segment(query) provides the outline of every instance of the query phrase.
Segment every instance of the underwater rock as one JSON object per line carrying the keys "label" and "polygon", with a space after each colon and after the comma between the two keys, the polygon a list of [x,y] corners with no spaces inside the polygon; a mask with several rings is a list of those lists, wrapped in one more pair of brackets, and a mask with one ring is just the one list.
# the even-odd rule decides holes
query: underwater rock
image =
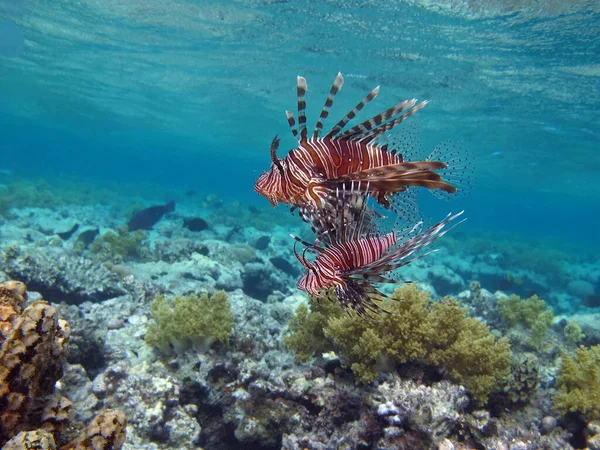
{"label": "underwater rock", "polygon": [[576,297],[583,299],[595,295],[595,288],[592,283],[585,280],[571,280],[567,285],[566,289],[568,293]]}
{"label": "underwater rock", "polygon": [[244,265],[244,272],[242,273],[243,289],[245,294],[253,298],[264,301],[268,299],[269,295],[273,294],[276,289],[285,292],[291,287],[286,282],[273,273],[272,269],[269,269],[265,264],[257,262],[252,262]]}
{"label": "underwater rock", "polygon": [[271,240],[271,236],[267,235],[258,238],[255,243],[254,246],[257,250],[266,250],[269,246]]}
{"label": "underwater rock", "polygon": [[387,442],[382,448],[393,448],[395,439],[392,434],[385,430],[389,428],[407,427],[412,430],[416,431],[431,443],[438,443],[450,435],[469,403],[469,399],[465,388],[446,381],[442,381],[429,386],[420,385],[410,380],[395,379],[393,383],[382,383],[377,390],[379,395],[373,397],[374,405],[378,415],[386,425],[384,431],[386,435],[382,440]]}
{"label": "underwater rock", "polygon": [[292,276],[298,276],[301,272],[287,260],[281,257],[274,257],[270,258],[270,262],[278,269]]}
{"label": "underwater rock", "polygon": [[151,252],[153,259],[160,261],[171,262],[185,261],[191,259],[192,255],[196,253],[206,256],[209,256],[209,249],[204,242],[200,242],[197,240],[186,238],[182,238],[178,239],[170,239],[167,241],[160,241],[154,242]]}
{"label": "underwater rock", "polygon": [[68,231],[62,232],[57,232],[56,234],[63,240],[67,240],[78,230],[79,226],[79,224],[75,223]]}
{"label": "underwater rock", "polygon": [[62,248],[55,247],[37,248],[27,247],[23,248],[15,246],[3,249],[0,253],[0,268],[12,278],[23,280],[32,291],[40,292],[45,300],[58,303],[63,301],[70,304],[77,304],[87,301],[98,301],[122,295],[126,292],[119,283],[118,277],[103,266],[86,258],[74,255]]}
{"label": "underwater rock", "polygon": [[175,210],[175,201],[171,201],[164,205],[159,205],[146,208],[134,214],[128,222],[128,227],[129,231],[142,230],[151,230],[156,223],[166,214]]}
{"label": "underwater rock", "polygon": [[104,405],[127,411],[128,421],[136,426],[131,428],[131,434],[127,440],[140,441],[155,441],[168,444],[168,448],[195,448],[200,432],[200,426],[195,418],[189,415],[179,402],[181,387],[180,383],[173,377],[167,374],[163,364],[157,363],[152,365],[145,363],[134,366],[130,366],[126,361],[120,361],[111,365],[102,373],[95,378],[92,385],[94,394],[102,399]]}
{"label": "underwater rock", "polygon": [[194,218],[183,218],[183,227],[184,227],[193,232],[198,232],[209,228],[208,224],[205,220],[201,218],[196,217]]}

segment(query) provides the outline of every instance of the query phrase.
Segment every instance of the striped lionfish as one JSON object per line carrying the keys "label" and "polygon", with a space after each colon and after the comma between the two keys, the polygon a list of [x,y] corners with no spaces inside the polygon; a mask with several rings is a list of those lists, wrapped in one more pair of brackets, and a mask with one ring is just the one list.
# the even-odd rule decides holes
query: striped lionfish
{"label": "striped lionfish", "polygon": [[[306,205],[323,206],[329,194],[341,185],[350,182],[369,181],[361,185],[367,190],[363,194],[374,198],[387,209],[393,206],[394,195],[405,191],[412,186],[421,186],[438,192],[455,193],[457,188],[435,171],[449,168],[448,162],[432,160],[433,155],[423,161],[407,162],[389,142],[390,131],[399,124],[425,106],[427,101],[418,103],[416,99],[402,101],[381,113],[344,131],[347,124],[361,110],[379,94],[379,87],[375,88],[322,137],[323,122],[328,116],[336,94],[343,86],[343,76],[338,72],[311,137],[307,133],[305,111],[306,107],[305,96],[307,85],[305,78],[297,77],[298,129],[293,113],[286,111],[289,126],[298,143],[283,159],[276,156],[280,141],[277,135],[273,140],[270,149],[272,164],[269,172],[263,173],[255,183],[255,191],[264,196],[275,206],[280,202],[296,207]],[[463,160],[455,155],[449,155],[455,167],[445,171],[458,173],[466,168]]]}
{"label": "striped lionfish", "polygon": [[[378,290],[372,283],[397,283],[398,281],[384,275],[436,251],[432,250],[412,256],[432,243],[458,224],[446,229],[448,224],[463,213],[449,214],[441,221],[421,232],[422,222],[417,223],[407,232],[394,231],[386,234],[379,234],[373,221],[367,219],[368,209],[365,202],[360,202],[361,186],[352,184],[349,189],[337,190],[337,206],[326,209],[307,207],[301,213],[305,221],[312,224],[312,228],[317,236],[314,245],[292,234],[295,240],[294,251],[296,257],[306,270],[298,283],[298,288],[318,297],[333,289],[340,304],[346,311],[353,310],[360,316],[369,316],[369,312],[376,312],[380,310],[376,302],[384,300],[388,297]],[[346,209],[357,204],[361,204],[357,220],[346,220]],[[316,254],[315,260],[311,263],[307,258],[307,252]],[[306,246],[300,255],[296,246],[299,242]]]}

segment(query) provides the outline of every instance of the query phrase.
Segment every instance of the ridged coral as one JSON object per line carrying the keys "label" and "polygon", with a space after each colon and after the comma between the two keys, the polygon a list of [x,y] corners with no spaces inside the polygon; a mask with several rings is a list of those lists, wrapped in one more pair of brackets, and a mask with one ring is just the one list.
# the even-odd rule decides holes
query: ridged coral
{"label": "ridged coral", "polygon": [[[26,299],[26,286],[20,282],[11,281],[0,285],[0,444],[6,443],[6,449],[35,449],[56,448],[57,433],[72,425],[74,413],[71,401],[55,393],[55,384],[62,377],[70,329],[67,322],[60,319],[56,308],[43,301],[36,302],[23,310],[23,304]],[[111,436],[110,445],[98,446],[100,442],[97,437],[84,444],[74,443],[60,449],[119,449],[123,443],[121,436],[124,432],[124,416],[120,413],[104,412],[99,415],[98,421],[89,425],[100,432],[101,437]],[[106,418],[112,414],[111,419]]]}
{"label": "ridged coral", "polygon": [[[66,357],[66,343],[68,339],[69,329],[65,321],[59,321],[57,310],[45,302],[36,302],[23,311],[21,315],[17,317],[0,350],[0,436],[9,437],[26,428],[31,420],[31,413],[40,407],[35,404],[37,400],[52,394],[55,382],[62,377],[62,365]],[[41,416],[37,420],[54,425],[69,421],[70,401],[57,403],[56,413],[52,414],[52,409],[44,408]]]}
{"label": "ridged coral", "polygon": [[[485,324],[475,319],[467,317],[465,310],[457,301],[448,297],[439,302],[432,303],[429,295],[412,284],[396,289],[392,300],[384,305],[389,314],[382,313],[372,320],[365,320],[354,315],[345,314],[339,307],[329,305],[325,310],[312,302],[311,309],[315,308],[315,314],[325,315],[314,317],[301,310],[291,324],[292,334],[286,340],[287,345],[297,351],[300,357],[306,357],[310,352],[310,345],[315,345],[315,350],[336,349],[341,352],[345,364],[350,367],[362,382],[371,382],[377,375],[382,363],[396,363],[423,362],[428,365],[445,368],[453,380],[464,385],[477,401],[485,402],[499,381],[508,375],[511,357],[510,347],[505,339],[495,339]],[[314,330],[323,323],[323,340],[319,336],[319,332]]]}

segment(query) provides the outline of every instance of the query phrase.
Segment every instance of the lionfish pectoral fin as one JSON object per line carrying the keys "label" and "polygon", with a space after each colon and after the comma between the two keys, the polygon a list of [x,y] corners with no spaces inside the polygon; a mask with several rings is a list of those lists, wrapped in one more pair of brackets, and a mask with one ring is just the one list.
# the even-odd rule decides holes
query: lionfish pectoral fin
{"label": "lionfish pectoral fin", "polygon": [[[437,145],[431,154],[426,158],[426,162],[432,163],[435,162],[442,162],[447,166],[437,170],[443,181],[455,188],[452,192],[443,190],[431,191],[437,197],[447,199],[446,193],[465,195],[469,193],[471,186],[474,181],[472,159],[466,150],[457,143],[448,141]],[[456,195],[451,196],[456,198]]]}
{"label": "lionfish pectoral fin", "polygon": [[435,164],[429,163],[418,164],[412,163],[402,163],[372,168],[346,175],[342,177],[325,180],[324,184],[331,189],[341,184],[345,184],[352,181],[357,182],[361,181],[369,183],[370,193],[377,192],[388,194],[405,191],[409,187],[424,187],[431,190],[440,190],[450,193],[456,192],[456,188],[450,184],[441,180],[441,176],[432,170],[424,167],[430,166],[435,167],[442,166],[436,162]]}

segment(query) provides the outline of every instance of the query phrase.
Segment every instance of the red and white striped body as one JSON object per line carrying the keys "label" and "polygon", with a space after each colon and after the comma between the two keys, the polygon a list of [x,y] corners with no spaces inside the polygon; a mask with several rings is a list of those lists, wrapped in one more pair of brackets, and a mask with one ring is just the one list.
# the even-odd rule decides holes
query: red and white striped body
{"label": "red and white striped body", "polygon": [[403,163],[402,157],[388,151],[380,145],[333,138],[312,138],[303,142],[296,148],[290,151],[287,156],[279,160],[283,170],[279,170],[273,163],[269,172],[263,174],[255,183],[255,191],[268,198],[274,207],[280,202],[285,204],[302,205],[309,203],[315,206],[321,205],[324,199],[325,189],[319,182],[325,179],[332,179],[369,169]]}
{"label": "red and white striped body", "polygon": [[316,296],[324,289],[337,286],[345,288],[347,284],[344,272],[368,265],[380,259],[388,249],[397,244],[396,234],[392,232],[384,235],[363,238],[349,241],[336,243],[319,253],[310,269],[305,272],[298,283],[298,288]]}

